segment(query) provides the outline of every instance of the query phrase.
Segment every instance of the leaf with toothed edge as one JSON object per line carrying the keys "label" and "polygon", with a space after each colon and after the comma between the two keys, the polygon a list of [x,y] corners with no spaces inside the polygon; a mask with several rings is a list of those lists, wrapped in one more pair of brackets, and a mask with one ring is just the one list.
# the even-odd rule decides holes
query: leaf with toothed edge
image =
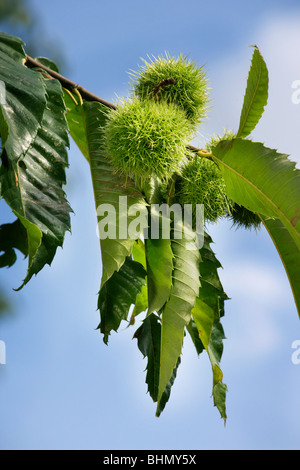
{"label": "leaf with toothed edge", "polygon": [[[100,238],[100,243],[102,259],[102,277],[98,300],[98,305],[101,319],[99,327],[104,336],[104,340],[106,344],[111,330],[117,330],[122,320],[127,318],[130,306],[136,302],[137,295],[141,293],[145,280],[146,272],[141,264],[130,259],[135,239],[128,237],[128,226],[135,217],[129,214],[132,205],[143,214],[147,213],[146,203],[143,198],[132,182],[121,175],[115,173],[114,169],[104,153],[103,146],[103,128],[106,118],[106,111],[100,103],[94,102],[85,102],[81,110],[85,125],[86,141],[98,220],[98,224],[101,219],[98,208],[106,206],[114,210],[115,218],[109,228],[115,231],[115,237]],[[122,219],[126,232],[125,237],[119,237],[119,229]]]}
{"label": "leaf with toothed edge", "polygon": [[23,40],[5,33],[0,33],[0,129],[2,144],[10,161],[16,161],[26,154],[29,148],[33,143],[42,124],[42,121],[47,102],[47,93],[45,83],[42,75],[38,72],[31,70],[24,66],[26,55],[23,48]]}
{"label": "leaf with toothed edge", "polygon": [[99,291],[98,306],[100,311],[101,321],[98,327],[103,335],[104,335],[103,340],[106,345],[108,342],[108,338],[112,330],[117,331],[122,321],[127,319],[131,305],[135,304],[137,296],[141,291],[145,281],[146,272],[141,264],[127,257],[121,268],[112,275]]}
{"label": "leaf with toothed edge", "polygon": [[[145,227],[147,222],[147,205],[142,194],[138,191],[133,182],[122,175],[116,173],[108,158],[106,156],[103,147],[103,128],[106,118],[106,111],[100,103],[96,102],[85,102],[83,108],[89,159],[96,207],[98,215],[98,224],[101,218],[99,215],[99,208],[104,207],[108,204],[110,209],[114,210],[115,218],[110,225],[109,229],[115,233],[115,237],[100,238],[100,242],[103,268],[102,274],[101,287],[105,284],[115,271],[119,270],[125,261],[126,257],[131,255],[135,239],[130,237],[129,230],[131,222],[134,222],[136,218],[136,213],[132,214],[129,212],[134,207],[134,212],[138,212],[141,214]],[[124,233],[120,233],[120,226],[124,228]],[[143,231],[142,225],[139,232]]]}
{"label": "leaf with toothed edge", "polygon": [[[171,238],[171,246],[174,257],[173,263],[172,286],[169,299],[163,308],[161,320],[162,324],[160,358],[160,364],[157,413],[159,413],[159,403],[167,386],[173,375],[174,369],[176,369],[182,349],[185,330],[191,319],[191,313],[196,301],[199,291],[200,283],[199,279],[200,275],[199,268],[200,254],[196,244],[191,238],[186,238],[181,228],[176,227],[172,229]],[[181,233],[181,238],[177,238],[179,230]]]}
{"label": "leaf with toothed edge", "polygon": [[269,81],[267,68],[263,58],[257,46],[254,46],[254,50],[252,58],[251,66],[248,77],[246,91],[241,115],[239,128],[237,133],[237,137],[245,138],[251,133],[256,126],[262,115],[268,99],[268,85]]}
{"label": "leaf with toothed edge", "polygon": [[227,388],[223,381],[223,375],[219,364],[222,356],[223,348],[223,339],[225,339],[223,328],[220,322],[221,317],[224,316],[224,301],[229,299],[224,291],[218,274],[218,270],[221,266],[210,246],[212,242],[211,237],[205,232],[203,246],[200,250],[201,259],[200,264],[200,279],[201,285],[199,289],[199,293],[192,311],[192,318],[187,328],[193,341],[198,355],[205,349],[209,357],[211,363],[213,375],[213,384],[212,393],[214,401],[214,405],[218,408],[222,418],[226,421],[226,404],[225,406]]}
{"label": "leaf with toothed edge", "polygon": [[28,246],[27,233],[25,228],[22,224],[18,218],[17,220],[12,223],[0,225],[0,253],[3,252],[0,256],[0,267],[6,266],[11,267],[15,262],[17,258],[15,251],[16,249],[20,251],[24,256],[28,256]]}
{"label": "leaf with toothed edge", "polygon": [[234,202],[245,207],[249,210],[267,217],[279,219],[287,229],[300,250],[300,171],[287,155],[281,154],[275,150],[267,148],[263,144],[241,139],[234,139],[230,141],[221,141],[214,150],[213,160],[218,164],[225,181],[227,194]]}
{"label": "leaf with toothed edge", "polygon": [[[158,395],[160,359],[161,329],[161,323],[160,319],[156,314],[152,313],[146,317],[142,324],[134,334],[134,338],[137,339],[138,348],[142,353],[145,359],[147,356],[146,377],[146,383],[148,387],[148,391],[153,401],[157,403]],[[179,365],[182,359],[179,357],[170,379],[166,386],[161,398],[157,406],[156,416],[159,416],[165,407],[167,402],[169,399],[172,387],[174,383]]]}
{"label": "leaf with toothed edge", "polygon": [[17,161],[9,159],[4,147],[4,157],[0,169],[0,176],[2,196],[11,208],[27,231],[28,247],[28,272],[20,288],[24,285],[47,264],[51,265],[58,246],[62,246],[66,231],[70,230],[70,214],[71,210],[62,187],[65,182],[65,168],[68,164],[66,147],[68,146],[67,126],[65,118],[65,110],[60,82],[53,80],[45,80],[48,99],[42,122],[42,126],[39,130],[34,141],[22,158]]}

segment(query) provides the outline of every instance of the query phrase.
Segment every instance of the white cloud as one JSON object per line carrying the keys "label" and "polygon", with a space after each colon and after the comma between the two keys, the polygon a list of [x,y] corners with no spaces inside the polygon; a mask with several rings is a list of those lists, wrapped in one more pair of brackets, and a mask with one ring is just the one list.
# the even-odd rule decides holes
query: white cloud
{"label": "white cloud", "polygon": [[[300,15],[286,16],[282,15],[278,17],[270,17],[253,36],[266,62],[269,73],[269,98],[267,106],[261,120],[252,135],[254,140],[260,141],[272,148],[277,148],[280,152],[290,154],[293,161],[300,163],[300,134],[299,130],[300,112],[300,104],[292,103],[292,95],[295,91],[292,87],[293,82],[300,79],[300,68],[298,46],[300,42]],[[233,54],[225,57],[222,62],[218,61],[208,72],[211,81],[212,93],[212,106],[209,115],[209,121],[200,133],[207,139],[209,135],[216,132],[222,135],[225,127],[237,131],[252,53],[246,45],[242,44],[241,48],[235,50]]]}

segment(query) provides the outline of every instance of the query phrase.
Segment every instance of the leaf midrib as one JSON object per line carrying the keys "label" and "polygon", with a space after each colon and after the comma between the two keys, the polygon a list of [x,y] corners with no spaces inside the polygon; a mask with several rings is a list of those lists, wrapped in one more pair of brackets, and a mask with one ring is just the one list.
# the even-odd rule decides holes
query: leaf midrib
{"label": "leaf midrib", "polygon": [[239,137],[242,133],[245,127],[245,123],[246,123],[250,113],[251,108],[252,110],[252,105],[257,94],[257,90],[258,90],[261,77],[262,73],[262,67],[260,62],[259,67],[259,78],[256,85],[255,90],[250,101],[250,105],[248,106],[248,110],[246,111],[246,115],[244,120],[242,124],[241,122],[240,129],[238,132],[237,137]]}
{"label": "leaf midrib", "polygon": [[271,199],[259,188],[252,182],[232,167],[225,163],[225,162],[214,155],[213,158],[220,163],[230,171],[236,174],[237,175],[244,181],[254,189],[262,196],[264,200],[268,201],[273,208],[279,212],[279,213],[286,222],[287,226],[291,227],[292,232],[296,235],[296,239],[299,239],[299,234],[298,232],[292,224],[291,222],[281,209],[274,203],[272,199]]}

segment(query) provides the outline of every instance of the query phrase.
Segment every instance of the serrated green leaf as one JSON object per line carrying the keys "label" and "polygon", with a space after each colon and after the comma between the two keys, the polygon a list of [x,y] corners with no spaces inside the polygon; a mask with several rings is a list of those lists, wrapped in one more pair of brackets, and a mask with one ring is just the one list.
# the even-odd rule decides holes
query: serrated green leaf
{"label": "serrated green leaf", "polygon": [[210,342],[208,346],[207,350],[212,367],[213,373],[213,388],[212,393],[214,401],[214,405],[218,408],[221,416],[224,419],[225,423],[227,418],[226,411],[226,398],[227,386],[223,382],[223,374],[220,368],[219,363],[220,362],[223,350],[223,339],[225,339],[223,328],[220,322],[216,321],[213,326],[212,331]]}
{"label": "serrated green leaf", "polygon": [[[100,103],[96,102],[85,102],[83,107],[89,159],[93,184],[95,201],[97,212],[100,207],[107,203],[114,212],[116,217],[109,227],[115,237],[100,238],[103,268],[101,286],[112,276],[114,272],[119,270],[123,264],[127,256],[131,255],[135,239],[129,236],[128,231],[131,223],[135,222],[135,215],[129,215],[129,208],[133,207],[144,216],[143,220],[147,223],[147,208],[146,203],[142,195],[137,189],[132,181],[119,174],[117,174],[105,154],[103,148],[103,126],[105,122],[106,111]],[[119,229],[122,225],[126,233],[120,234]],[[98,212],[98,224],[100,219]],[[141,233],[144,227],[140,227]]]}
{"label": "serrated green leaf", "polygon": [[148,387],[148,391],[154,402],[157,402],[159,378],[160,354],[161,328],[160,319],[154,314],[150,314],[143,322],[139,329],[135,332],[134,336],[137,340],[138,347],[144,357],[147,357],[146,376],[146,383]]}
{"label": "serrated green leaf", "polygon": [[187,326],[187,330],[190,335],[198,356],[205,350],[204,346],[199,336],[199,333],[196,325],[192,317],[188,325]]}
{"label": "serrated green leaf", "polygon": [[158,402],[160,402],[162,395],[176,368],[177,362],[181,354],[185,328],[189,323],[191,319],[191,313],[198,295],[200,283],[199,278],[199,265],[200,255],[195,243],[192,250],[193,243],[185,238],[176,239],[173,232],[171,237],[172,243],[171,247],[174,257],[174,264],[172,286],[170,297],[163,310],[162,315],[162,326],[161,343],[160,368]]}
{"label": "serrated green leaf", "polygon": [[[159,317],[153,313],[146,317],[139,329],[135,332],[134,336],[137,340],[138,346],[144,357],[147,357],[146,376],[146,383],[148,387],[147,390],[154,402],[157,402],[158,396],[159,377],[160,359],[161,331],[161,325]],[[169,399],[172,387],[174,383],[179,365],[181,360],[179,357],[170,379],[166,386],[161,398],[157,405],[156,417],[160,415]]]}
{"label": "serrated green leaf", "polygon": [[240,120],[239,128],[237,133],[237,137],[245,138],[253,131],[262,115],[268,99],[268,85],[269,81],[267,68],[263,58],[256,45],[254,49],[251,66],[248,77],[246,91],[242,110]]}
{"label": "serrated green leaf", "polygon": [[228,298],[221,283],[218,272],[218,269],[223,267],[217,258],[210,245],[213,242],[210,236],[206,233],[204,233],[204,244],[200,251],[201,258],[200,271],[201,286],[198,299],[208,305],[213,311],[215,315],[215,318],[221,318],[224,314],[224,303]]}
{"label": "serrated green leaf", "polygon": [[3,252],[0,256],[0,267],[6,266],[11,267],[15,262],[17,258],[15,251],[17,248],[24,256],[28,256],[28,247],[27,232],[25,228],[21,223],[18,218],[15,222],[7,224],[0,225],[0,253]]}
{"label": "serrated green leaf", "polygon": [[58,246],[62,246],[66,231],[70,229],[70,207],[66,200],[62,187],[65,182],[65,168],[68,164],[66,146],[68,146],[67,126],[65,118],[65,110],[60,83],[55,80],[45,80],[48,99],[42,122],[42,126],[39,130],[34,141],[22,158],[17,161],[8,159],[6,152],[2,157],[2,163],[0,169],[0,176],[2,196],[26,229],[27,233],[29,262],[28,263],[28,271],[21,287],[25,285],[33,275],[38,273],[46,264],[51,264]]}
{"label": "serrated green leaf", "polygon": [[193,319],[198,331],[199,337],[207,352],[211,363],[213,375],[213,382],[212,393],[214,400],[214,404],[218,409],[222,417],[226,422],[226,408],[225,404],[227,387],[223,382],[223,374],[218,363],[220,362],[223,350],[223,339],[225,339],[224,332],[221,324],[218,319],[214,320],[214,311],[206,304],[197,299],[196,304],[192,311]]}
{"label": "serrated green leaf", "polygon": [[24,62],[26,57],[23,47],[23,43],[20,39],[5,33],[0,33],[0,106],[1,110],[0,117],[0,127],[2,146],[5,150],[8,157],[11,161],[16,161],[25,154],[34,141],[41,126],[43,116],[47,101],[46,96],[46,88],[42,75],[24,66]]}
{"label": "serrated green leaf", "polygon": [[160,399],[158,402],[156,411],[156,415],[158,418],[164,409],[170,397],[172,387],[174,384],[177,374],[178,368],[181,362],[181,357],[179,356],[175,367],[173,370],[172,374]]}
{"label": "serrated green leaf", "polygon": [[294,241],[286,227],[277,219],[271,219],[261,216],[263,222],[277,250],[283,264],[290,283],[299,317],[300,319],[300,251]]}
{"label": "serrated green leaf", "polygon": [[142,265],[127,257],[125,261],[119,270],[113,273],[109,280],[103,285],[99,293],[98,304],[99,312],[100,310],[101,321],[98,328],[104,336],[103,340],[107,344],[108,342],[108,338],[112,330],[117,331],[122,320],[126,320],[128,316],[129,310],[132,304],[135,304],[137,295],[141,292],[142,287],[145,283],[145,279],[146,273]]}
{"label": "serrated green leaf", "polygon": [[192,310],[192,315],[194,320],[197,327],[198,333],[202,343],[207,350],[209,343],[211,335],[213,325],[215,317],[214,312],[206,303],[197,298],[194,308]]}
{"label": "serrated green leaf", "polygon": [[87,160],[89,160],[87,138],[85,126],[85,119],[83,107],[79,103],[76,105],[68,93],[64,90],[64,99],[67,111],[66,114],[69,132],[72,138],[78,147]]}
{"label": "serrated green leaf", "polygon": [[296,168],[295,163],[289,160],[287,155],[281,154],[274,150],[267,148],[262,144],[240,139],[235,139],[231,141],[223,141],[215,148],[213,158],[220,168],[224,177],[228,196],[235,202],[254,212],[259,213],[267,217],[280,219],[289,232],[300,250],[300,170]]}
{"label": "serrated green leaf", "polygon": [[173,253],[171,247],[171,243],[170,239],[151,239],[149,238],[145,240],[145,246],[147,266],[148,305],[148,312],[149,316],[153,312],[161,309],[169,298],[172,284],[173,258]]}
{"label": "serrated green leaf", "polygon": [[146,311],[148,308],[148,295],[147,284],[145,284],[142,288],[141,292],[138,294],[136,299],[134,308],[131,316],[130,323],[130,324],[134,324],[135,320],[135,317],[141,313]]}
{"label": "serrated green leaf", "polygon": [[[208,354],[211,363],[213,375],[213,382],[212,393],[214,400],[214,404],[218,409],[223,419],[226,420],[226,408],[225,404],[227,387],[223,382],[223,375],[219,365],[223,351],[223,339],[225,338],[223,328],[220,322],[220,318],[224,315],[224,301],[228,298],[224,291],[217,271],[221,266],[210,246],[212,242],[211,237],[205,232],[204,240],[204,244],[200,251],[201,256],[200,269],[200,278],[201,284],[194,308],[192,310],[192,321],[189,325],[188,330],[193,340],[198,354],[202,352],[201,344],[204,347]],[[196,339],[195,327],[196,327],[200,343]]]}

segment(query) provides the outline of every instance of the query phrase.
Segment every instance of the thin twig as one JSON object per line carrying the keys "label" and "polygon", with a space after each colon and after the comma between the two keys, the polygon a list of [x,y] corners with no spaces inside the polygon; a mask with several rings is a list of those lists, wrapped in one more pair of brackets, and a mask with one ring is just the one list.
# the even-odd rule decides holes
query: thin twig
{"label": "thin twig", "polygon": [[59,81],[62,85],[65,88],[72,92],[73,90],[77,90],[81,93],[82,98],[88,101],[95,101],[99,102],[105,106],[116,110],[116,105],[108,101],[107,101],[92,93],[80,85],[79,85],[44,65],[27,55],[27,59],[26,60],[25,65],[30,68],[40,68],[45,71],[51,76]]}

